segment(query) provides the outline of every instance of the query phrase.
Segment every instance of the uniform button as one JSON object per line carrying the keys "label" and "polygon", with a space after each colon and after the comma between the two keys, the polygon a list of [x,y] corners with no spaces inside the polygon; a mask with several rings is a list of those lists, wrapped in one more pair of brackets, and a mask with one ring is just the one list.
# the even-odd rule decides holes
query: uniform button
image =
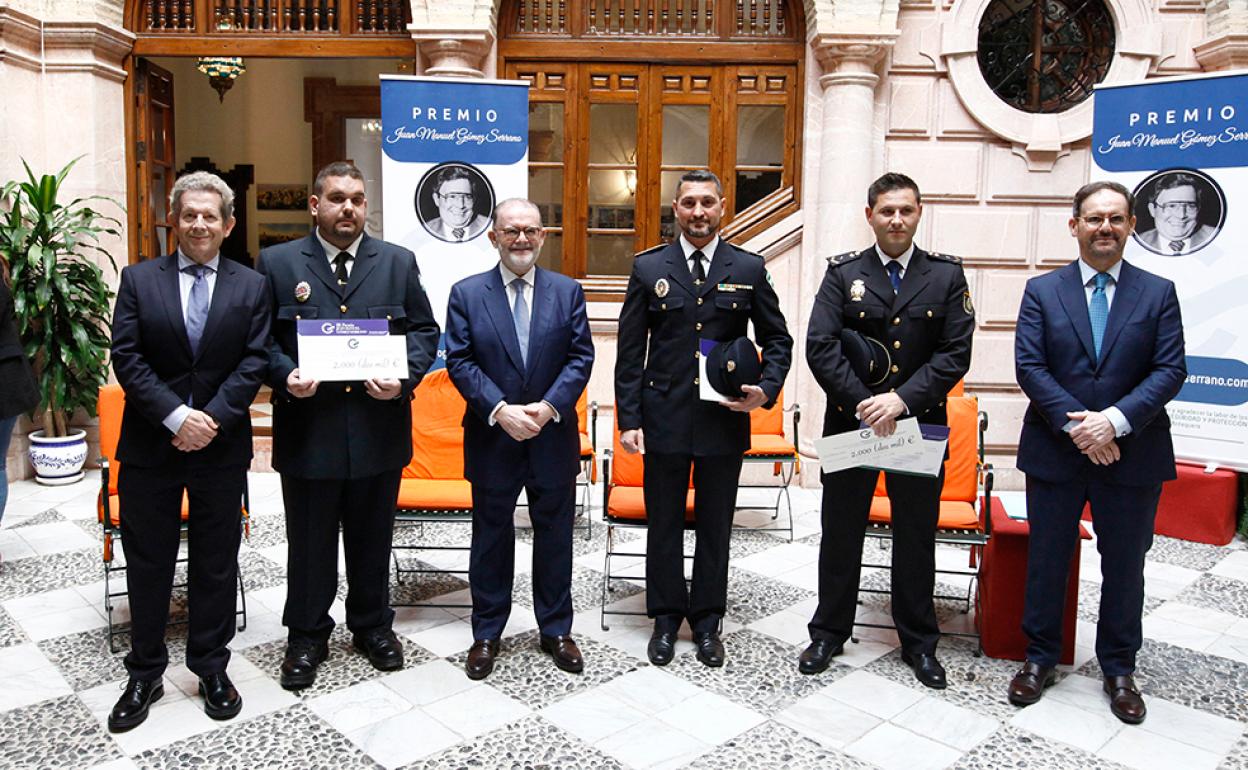
{"label": "uniform button", "polygon": [[944,401],[940,401],[938,404],[938,405],[943,407],[945,404],[945,402]]}
{"label": "uniform button", "polygon": [[295,316],[295,320],[301,320],[301,315],[297,314]]}
{"label": "uniform button", "polygon": [[865,311],[860,311],[859,316],[858,316],[860,319],[865,318]]}
{"label": "uniform button", "polygon": [[898,341],[894,341],[893,345],[894,349],[900,349],[901,345],[901,341],[897,340]]}
{"label": "uniform button", "polygon": [[650,380],[648,383],[649,386],[652,387],[654,386],[654,381]]}
{"label": "uniform button", "polygon": [[738,307],[738,305],[735,301],[734,303],[733,301],[732,306],[733,309],[737,309]]}
{"label": "uniform button", "polygon": [[891,367],[891,371],[894,375],[895,374],[899,372],[899,368],[896,364]]}
{"label": "uniform button", "polygon": [[666,310],[667,308],[667,307],[666,303],[661,303],[661,309]]}
{"label": "uniform button", "polygon": [[341,305],[340,308],[340,312],[345,313],[348,311],[348,307],[345,305]]}
{"label": "uniform button", "polygon": [[352,391],[352,385],[348,385],[344,387],[344,392],[349,393]]}
{"label": "uniform button", "polygon": [[693,381],[693,384],[698,385],[700,384],[700,379],[695,377]]}
{"label": "uniform button", "polygon": [[844,411],[842,406],[838,406],[836,407],[838,412],[842,412]]}
{"label": "uniform button", "polygon": [[704,299],[700,297],[697,300],[697,304],[700,305],[701,305],[704,303]]}
{"label": "uniform button", "polygon": [[933,311],[929,309],[929,310],[926,311],[926,316],[930,318],[933,317]]}
{"label": "uniform button", "polygon": [[389,321],[393,320],[392,315],[388,314],[387,313],[386,318]]}
{"label": "uniform button", "polygon": [[895,318],[891,321],[894,326],[899,325],[901,321],[900,317],[893,317]]}
{"label": "uniform button", "polygon": [[698,331],[702,330],[703,326],[701,322],[697,322],[695,327]]}
{"label": "uniform button", "polygon": [[694,351],[694,355],[695,359],[699,359],[700,357],[700,352],[698,351]]}

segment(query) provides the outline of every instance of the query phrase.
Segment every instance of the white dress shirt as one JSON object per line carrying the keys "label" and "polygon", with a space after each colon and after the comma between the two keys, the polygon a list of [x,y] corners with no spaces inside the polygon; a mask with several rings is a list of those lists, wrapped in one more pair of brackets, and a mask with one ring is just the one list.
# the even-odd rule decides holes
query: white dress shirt
{"label": "white dress shirt", "polygon": [[[193,273],[184,272],[185,268],[198,264],[184,255],[179,249],[176,256],[178,269],[179,291],[184,324],[186,324],[190,293],[196,279]],[[191,408],[185,404],[181,404],[166,416],[161,423],[174,434],[178,433],[184,422],[191,412]],[[205,274],[208,290],[208,299],[210,308],[221,258],[219,253],[205,264],[208,269]]]}
{"label": "white dress shirt", "polygon": [[[524,310],[530,321],[535,298],[535,276],[536,270],[531,268],[524,276],[518,276],[510,270],[500,261],[498,267],[507,297],[508,307],[512,310],[514,318],[514,308],[517,292],[523,288],[514,282],[517,277],[522,281],[526,302]],[[487,422],[491,427],[497,423],[497,413],[507,402],[500,400],[494,407],[489,416]],[[558,412],[548,401],[541,401],[552,409],[554,415],[553,420],[557,423],[562,420]]]}
{"label": "white dress shirt", "polygon": [[340,252],[344,251],[348,253],[350,257],[346,262],[346,271],[349,278],[352,271],[356,255],[364,234],[363,232],[345,249],[341,249],[326,240],[318,229],[315,231],[317,240],[319,241],[327,258],[331,274],[336,272],[335,258]]}
{"label": "white dress shirt", "polygon": [[703,255],[703,262],[704,274],[709,277],[711,264],[713,256],[718,246],[720,238],[716,233],[712,238],[704,247],[698,248],[688,241],[682,231],[678,241],[684,254],[686,263],[693,275],[693,251],[701,251]]}
{"label": "white dress shirt", "polygon": [[876,252],[886,270],[889,263],[895,261],[901,265],[901,270],[899,274],[899,280],[904,279],[910,261],[914,252],[915,247],[912,241],[910,245],[900,256],[895,259],[887,255],[880,247],[877,242],[875,248]]}
{"label": "white dress shirt", "polygon": [[[1128,420],[1119,408],[1114,405],[1100,411],[1113,425],[1117,437],[1125,436],[1131,432],[1132,428]],[[1095,284],[1095,277],[1099,271],[1080,259],[1079,264],[1081,276],[1085,290],[1085,298],[1090,307]],[[1120,258],[1112,267],[1105,271],[1110,277],[1104,289],[1107,302],[1107,310],[1112,309],[1116,287],[1121,272],[1122,262]],[[1075,426],[1069,423],[1064,428],[1067,432]]]}

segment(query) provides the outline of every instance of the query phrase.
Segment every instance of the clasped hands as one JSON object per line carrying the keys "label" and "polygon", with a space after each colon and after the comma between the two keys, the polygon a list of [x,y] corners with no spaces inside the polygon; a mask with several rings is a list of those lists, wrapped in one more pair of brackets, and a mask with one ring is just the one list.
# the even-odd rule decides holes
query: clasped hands
{"label": "clasped hands", "polygon": [[[401,382],[397,379],[369,379],[364,382],[366,393],[377,400],[389,400],[397,398],[401,391]],[[308,398],[315,394],[319,385],[319,380],[303,377],[299,369],[295,368],[287,377],[286,385],[289,393],[296,398]]]}
{"label": "clasped hands", "polygon": [[522,441],[533,438],[539,434],[544,426],[556,415],[553,408],[545,402],[535,402],[523,405],[517,405],[505,404],[499,408],[495,416],[496,423],[501,426],[510,437],[517,441]]}
{"label": "clasped hands", "polygon": [[1121,458],[1120,450],[1115,440],[1116,430],[1108,418],[1099,411],[1067,412],[1068,420],[1076,420],[1080,423],[1069,431],[1070,438],[1078,449],[1096,465],[1109,465]]}
{"label": "clasped hands", "polygon": [[211,416],[200,410],[192,409],[173,438],[171,443],[179,450],[185,452],[197,451],[207,446],[216,436],[219,431],[219,425]]}

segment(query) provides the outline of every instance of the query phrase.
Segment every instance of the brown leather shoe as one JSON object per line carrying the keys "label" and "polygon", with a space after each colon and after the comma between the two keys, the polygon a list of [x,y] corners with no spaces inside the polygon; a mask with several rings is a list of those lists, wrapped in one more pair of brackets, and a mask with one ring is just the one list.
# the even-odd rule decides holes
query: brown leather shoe
{"label": "brown leather shoe", "polygon": [[1111,712],[1120,720],[1129,724],[1138,724],[1144,721],[1146,714],[1146,706],[1132,676],[1128,675],[1121,676],[1105,676],[1103,689],[1109,695]]}
{"label": "brown leather shoe", "polygon": [[559,636],[553,636],[540,635],[539,642],[541,650],[551,655],[556,666],[561,670],[572,673],[582,673],[584,666],[583,658],[573,638],[567,635]]}
{"label": "brown leather shoe", "polygon": [[1008,699],[1010,703],[1019,706],[1026,706],[1036,703],[1042,696],[1045,689],[1056,683],[1056,672],[1054,668],[1041,665],[1027,660],[1010,682],[1008,689]]}
{"label": "brown leather shoe", "polygon": [[468,678],[475,680],[481,680],[488,676],[493,670],[495,658],[499,651],[499,641],[494,639],[475,640],[469,650],[465,666]]}

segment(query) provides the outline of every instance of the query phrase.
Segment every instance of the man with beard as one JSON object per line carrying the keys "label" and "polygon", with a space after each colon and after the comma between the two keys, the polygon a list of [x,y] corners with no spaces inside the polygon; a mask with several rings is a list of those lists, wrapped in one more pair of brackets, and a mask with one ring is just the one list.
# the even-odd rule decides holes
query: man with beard
{"label": "man with beard", "polygon": [[[696,169],[680,176],[672,206],[681,235],[674,241],[636,255],[619,321],[615,392],[620,441],[625,451],[644,454],[644,496],[648,525],[646,565],[647,614],[655,623],[647,653],[651,663],[661,666],[672,661],[678,629],[685,619],[690,623],[698,661],[710,667],[722,666],[726,655],[718,630],[726,608],[729,543],[743,454],[750,446],[750,410],[770,407],[779,396],[790,364],[792,345],[772,282],[761,256],[739,249],[718,236],[724,203],[721,181],[710,171]],[[744,336],[751,321],[763,354],[759,385],[743,385],[743,397],[716,403],[699,398],[700,339],[728,342]],[[695,491],[696,545],[691,588],[687,588],[683,568],[683,530],[691,466]]]}
{"label": "man with beard", "polygon": [[[411,458],[410,395],[433,360],[439,334],[411,252],[364,234],[367,206],[363,174],[351,163],[335,162],[318,172],[308,205],[317,227],[307,238],[262,250],[257,269],[268,277],[274,311],[268,372],[273,392],[273,467],[281,473],[288,541],[288,594],[282,621],[289,629],[288,644],[281,670],[281,686],[293,690],[310,686],[328,652],[327,641],[335,624],[328,613],[337,589],[337,542],[341,526],[347,576],[346,621],[355,645],[378,670],[394,670],[403,666],[402,646],[391,629],[394,613],[389,604],[389,562],[394,517],[401,472]],[[354,318],[388,320],[391,335],[406,335],[408,374],[404,379],[377,379],[360,382],[321,382],[303,376],[299,370],[297,324],[302,319],[333,320]]]}
{"label": "man with beard", "polygon": [[1218,232],[1216,228],[1200,223],[1201,189],[1192,175],[1178,172],[1162,177],[1153,188],[1148,205],[1155,227],[1139,234],[1139,240],[1148,248],[1158,253],[1169,256],[1178,256],[1198,250],[1210,241]]}
{"label": "man with beard", "polygon": [[1036,702],[1056,680],[1055,669],[1062,646],[1062,621],[1069,568],[1085,503],[1090,504],[1103,577],[1095,649],[1113,715],[1131,725],[1144,721],[1146,708],[1133,677],[1142,640],[1145,554],[1151,546],[1156,509],[1163,482],[1177,477],[1166,404],[1177,395],[1186,377],[1182,321],[1174,283],[1122,261],[1124,247],[1135,222],[1132,194],[1119,183],[1093,182],[1076,192],[1069,229],[1079,246],[1080,259],[1027,282],[1019,313],[1015,348],[1017,381],[1030,400],[1020,438],[1017,467],[1026,474],[1027,513],[1030,528],[1023,629],[1029,640],[1025,663],[1008,686],[1008,700],[1022,707]]}
{"label": "man with beard", "polygon": [[551,655],[557,668],[577,674],[583,670],[583,658],[570,634],[573,612],[571,589],[575,480],[581,468],[576,404],[588,381],[594,354],[583,291],[576,280],[536,267],[545,234],[537,206],[525,199],[508,199],[497,205],[489,238],[501,258],[497,268],[459,281],[451,290],[447,319],[447,369],[452,380],[469,405],[463,419],[465,476],[472,483],[473,521],[469,574],[473,605],[472,622],[474,641],[465,663],[468,677],[477,680],[490,675],[510,612],[514,566],[514,515],[520,490],[525,490],[534,534],[532,581],[540,648]]}
{"label": "man with beard", "polygon": [[426,226],[434,236],[444,241],[461,242],[474,239],[490,225],[488,217],[474,213],[476,196],[469,173],[463,167],[449,166],[438,172],[434,180],[433,200],[439,211],[439,216],[429,220]]}
{"label": "man with beard", "polygon": [[[960,259],[920,249],[912,243],[923,211],[917,183],[905,175],[890,172],[877,179],[868,189],[865,215],[877,242],[863,251],[832,257],[811,313],[807,342],[807,361],[828,398],[822,434],[831,435],[869,425],[879,437],[893,435],[898,418],[916,417],[920,423],[946,426],[946,395],[969,369],[975,315]],[[946,673],[934,654],[940,634],[933,602],[935,575],[935,536],[944,471],[935,477],[885,473],[894,529],[891,572],[892,614],[902,648],[901,657],[922,684],[937,689],[946,687]],[[799,670],[806,675],[824,671],[852,633],[856,612],[865,528],[880,471],[867,468],[852,468],[822,475],[823,496],[817,608],[808,627],[812,641],[799,659]],[[892,358],[882,377],[865,383],[852,368],[844,340],[853,333],[880,343]]]}

